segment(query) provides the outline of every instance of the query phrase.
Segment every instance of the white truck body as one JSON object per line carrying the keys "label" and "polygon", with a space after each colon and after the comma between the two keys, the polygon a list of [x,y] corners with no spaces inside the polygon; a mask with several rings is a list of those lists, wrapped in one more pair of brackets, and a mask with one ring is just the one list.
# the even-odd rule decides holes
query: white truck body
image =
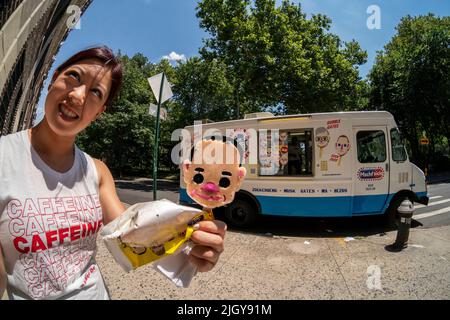
{"label": "white truck body", "polygon": [[[247,175],[240,192],[240,197],[252,202],[258,214],[311,217],[343,217],[384,214],[392,202],[400,197],[407,197],[415,202],[428,203],[425,175],[419,168],[410,162],[401,140],[394,118],[390,113],[383,111],[364,111],[281,116],[273,116],[269,114],[255,115],[247,119],[203,124],[202,131],[214,128],[226,135],[238,140],[246,140],[245,160],[243,164],[247,170]],[[266,153],[265,145],[275,144],[277,138],[279,143],[279,156],[275,164],[272,155]],[[182,176],[180,182],[180,202],[193,203],[186,193]],[[195,127],[191,126],[185,128],[193,133]],[[248,141],[257,141],[257,147]],[[252,159],[256,159],[256,163],[247,163]]]}

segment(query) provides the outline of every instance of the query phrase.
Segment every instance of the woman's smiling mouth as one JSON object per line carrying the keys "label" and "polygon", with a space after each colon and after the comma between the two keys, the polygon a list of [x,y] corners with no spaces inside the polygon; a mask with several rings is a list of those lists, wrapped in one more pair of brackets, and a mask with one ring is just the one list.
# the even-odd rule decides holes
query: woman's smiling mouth
{"label": "woman's smiling mouth", "polygon": [[79,117],[77,114],[72,111],[67,107],[63,104],[61,104],[63,103],[59,104],[59,115],[66,121],[74,121],[78,119]]}

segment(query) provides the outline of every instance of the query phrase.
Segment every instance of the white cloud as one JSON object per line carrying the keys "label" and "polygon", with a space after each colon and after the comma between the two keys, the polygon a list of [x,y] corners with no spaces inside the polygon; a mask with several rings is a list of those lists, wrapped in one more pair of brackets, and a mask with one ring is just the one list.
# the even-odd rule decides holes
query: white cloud
{"label": "white cloud", "polygon": [[170,61],[186,61],[186,56],[183,54],[179,54],[173,51],[168,55],[166,55],[162,57],[162,59],[166,59]]}

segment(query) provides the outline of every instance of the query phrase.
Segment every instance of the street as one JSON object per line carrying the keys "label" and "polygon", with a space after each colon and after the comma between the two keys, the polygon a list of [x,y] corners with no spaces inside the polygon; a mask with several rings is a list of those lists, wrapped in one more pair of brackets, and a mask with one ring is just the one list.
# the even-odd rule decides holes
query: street
{"label": "street", "polygon": [[450,183],[441,183],[443,184],[430,185],[428,190],[430,199],[428,206],[416,204],[415,208],[416,208],[414,216],[415,220],[423,224],[423,227],[428,228],[450,225]]}

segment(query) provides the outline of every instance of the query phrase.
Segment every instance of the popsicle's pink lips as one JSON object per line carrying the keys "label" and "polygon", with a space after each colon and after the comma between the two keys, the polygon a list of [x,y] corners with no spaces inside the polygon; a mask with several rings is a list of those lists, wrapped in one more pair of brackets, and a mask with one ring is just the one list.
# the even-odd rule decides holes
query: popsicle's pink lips
{"label": "popsicle's pink lips", "polygon": [[193,197],[197,196],[202,199],[209,201],[219,201],[223,199],[224,202],[226,199],[225,195],[221,196],[210,196],[199,193],[196,192],[196,190],[192,190],[190,194],[191,197]]}

